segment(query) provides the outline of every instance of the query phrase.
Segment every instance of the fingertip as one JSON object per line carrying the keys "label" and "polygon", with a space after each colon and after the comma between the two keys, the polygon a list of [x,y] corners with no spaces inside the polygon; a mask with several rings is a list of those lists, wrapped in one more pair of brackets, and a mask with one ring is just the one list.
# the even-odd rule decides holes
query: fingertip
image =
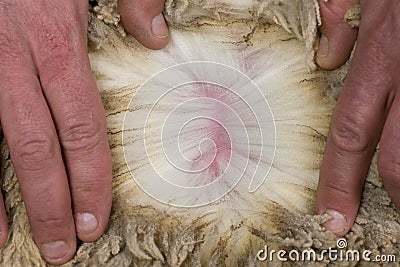
{"label": "fingertip", "polygon": [[75,220],[77,235],[79,239],[85,242],[91,242],[95,241],[101,237],[104,232],[107,225],[111,207],[105,204],[104,209],[97,214],[93,213],[88,213],[84,212],[78,213],[74,216]]}
{"label": "fingertip", "polygon": [[76,249],[77,247],[76,242],[67,242],[63,240],[58,240],[56,241],[52,241],[44,243],[40,246],[40,251],[42,256],[46,261],[47,262],[53,265],[61,265],[66,263],[70,261],[75,255]]}
{"label": "fingertip", "polygon": [[75,222],[77,234],[79,239],[86,242],[90,242],[94,241],[98,239],[102,233],[103,232],[99,233],[99,222],[96,216],[92,214],[88,213],[77,213],[75,216]]}
{"label": "fingertip", "polygon": [[169,31],[166,22],[162,13],[160,13],[153,18],[151,24],[151,36],[148,40],[143,40],[142,44],[148,48],[155,50],[158,50],[163,48],[167,46],[169,42]]}
{"label": "fingertip", "polygon": [[320,1],[319,1],[322,24],[320,29],[321,35],[319,42],[316,58],[317,65],[323,69],[328,70],[332,70],[337,68],[344,64],[349,58],[357,37],[358,29],[347,25],[344,18],[348,9],[358,2],[358,0],[354,0],[348,1],[349,0],[331,1]]}
{"label": "fingertip", "polygon": [[[74,217],[76,230],[78,238],[85,242],[93,242],[100,238],[106,229],[111,211],[112,201],[112,171],[111,156],[107,148],[103,147],[93,154],[98,154],[95,159],[86,161],[83,164],[98,166],[94,172],[84,174],[79,170],[71,168],[71,184],[74,207]],[[81,163],[76,165],[83,165]]]}
{"label": "fingertip", "polygon": [[322,168],[323,172],[318,185],[316,199],[316,214],[328,216],[328,220],[321,225],[340,238],[349,232],[356,218],[360,201],[361,190],[357,190],[360,188],[356,185],[349,183],[345,186],[346,180],[342,181],[329,179],[326,177],[333,177],[325,173],[327,168],[323,166]]}
{"label": "fingertip", "polygon": [[165,21],[164,17],[162,13],[161,13],[157,15],[152,19],[151,27],[151,31],[153,36],[159,39],[164,39],[168,38],[169,34],[168,28]]}
{"label": "fingertip", "polygon": [[146,47],[153,50],[158,50],[163,48],[167,46],[169,42],[169,32],[163,16],[161,12],[152,19],[148,19],[141,21],[135,22],[131,22],[130,19],[122,19],[124,27],[126,31],[134,36],[136,40]]}
{"label": "fingertip", "polygon": [[341,212],[333,209],[327,209],[324,211],[320,211],[319,214],[323,215],[327,215],[331,218],[322,225],[326,228],[326,229],[334,234],[339,237],[342,237],[350,230],[351,226],[348,222],[347,216]]}
{"label": "fingertip", "polygon": [[316,62],[319,67],[325,70],[333,70],[343,65],[349,58],[356,41],[357,35],[357,29],[339,30],[328,35],[321,34],[319,41],[318,49],[316,55]]}
{"label": "fingertip", "polygon": [[325,70],[333,70],[340,66],[341,62],[335,62],[338,60],[333,59],[332,56],[332,52],[330,52],[330,47],[328,38],[324,35],[323,34],[320,36],[316,58],[316,62],[319,67]]}
{"label": "fingertip", "polygon": [[91,231],[87,229],[89,228],[90,230],[90,226],[84,225],[77,226],[77,235],[79,239],[80,240],[84,242],[93,242],[97,240],[101,237],[105,230],[100,227],[96,227],[96,229]]}
{"label": "fingertip", "polygon": [[151,49],[156,50],[164,48],[169,42],[169,32],[167,24],[162,13],[164,5],[164,1],[160,0],[152,0],[140,2],[139,3],[131,0],[119,0],[118,5],[118,11],[121,15],[121,21],[126,31],[131,34],[144,46]]}
{"label": "fingertip", "polygon": [[78,187],[83,184],[83,180],[75,179],[75,183],[73,192],[74,198],[74,217],[77,235],[79,239],[85,242],[92,242],[97,240],[102,236],[106,229],[111,211],[112,201],[112,183],[111,166],[108,161],[104,161],[102,166],[107,166],[105,172],[100,176],[105,178],[95,180],[94,177],[86,177],[85,181],[92,180],[91,191],[83,191]]}
{"label": "fingertip", "polygon": [[345,178],[353,176],[351,173],[345,174],[342,172],[348,168],[337,163],[337,159],[328,156],[331,156],[329,148],[325,151],[324,161],[321,168],[321,171],[316,194],[316,214],[328,216],[328,220],[322,224],[326,229],[327,231],[331,232],[337,236],[341,237],[348,233],[352,226],[357,215],[361,197],[362,183],[362,179],[357,179]]}

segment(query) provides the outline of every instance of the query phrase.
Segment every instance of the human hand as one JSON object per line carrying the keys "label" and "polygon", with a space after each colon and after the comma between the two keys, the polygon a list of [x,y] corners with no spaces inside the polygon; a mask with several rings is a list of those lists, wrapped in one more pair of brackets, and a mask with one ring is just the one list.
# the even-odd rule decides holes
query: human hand
{"label": "human hand", "polygon": [[118,0],[118,12],[121,16],[121,20],[125,29],[130,33],[144,46],[151,49],[160,49],[165,47],[169,41],[169,32],[162,13],[164,6],[164,0],[148,0],[144,1],[140,0]]}
{"label": "human hand", "polygon": [[[76,236],[83,241],[93,241],[99,238],[106,226],[110,212],[112,197],[111,171],[112,167],[111,158],[107,140],[106,122],[101,100],[92,75],[86,47],[88,1],[66,1],[56,0],[24,1],[2,0],[0,4],[0,56],[2,60],[0,67],[0,119],[20,186],[35,242],[47,262],[54,264],[63,264],[74,256],[76,248]],[[164,1],[157,0],[145,1],[121,0],[120,7],[124,23],[139,41],[151,48],[161,48],[168,43],[166,24],[159,16],[156,21],[159,33],[163,34],[163,38],[154,37],[149,28],[153,17],[161,12]],[[0,196],[0,247],[6,243],[8,233],[6,216],[2,198]]]}
{"label": "human hand", "polygon": [[325,153],[320,174],[320,179],[317,192],[317,213],[322,214],[327,213],[334,218],[324,224],[330,230],[339,236],[345,235],[354,223],[360,203],[363,185],[377,144],[380,140],[378,160],[378,166],[385,188],[395,205],[400,206],[400,101],[399,94],[400,77],[398,73],[400,69],[400,19],[398,15],[400,11],[400,1],[383,0],[378,2],[371,0],[361,0],[361,21],[357,36],[357,30],[345,25],[343,16],[348,8],[359,1],[340,0],[327,2],[320,1],[323,24],[320,31],[329,39],[329,46],[322,37],[316,62],[324,69],[333,69],[344,63],[348,58],[356,38],[357,44],[349,71],[332,117]]}

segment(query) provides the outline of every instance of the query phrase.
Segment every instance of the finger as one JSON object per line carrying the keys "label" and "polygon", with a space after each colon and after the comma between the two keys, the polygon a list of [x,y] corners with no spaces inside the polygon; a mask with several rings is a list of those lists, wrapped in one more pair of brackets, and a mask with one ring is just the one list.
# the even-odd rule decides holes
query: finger
{"label": "finger", "polygon": [[378,167],[380,175],[382,178],[385,188],[398,210],[400,210],[400,162],[400,148],[399,144],[400,134],[400,101],[399,96],[396,96],[385,124],[381,139],[378,160]]}
{"label": "finger", "polygon": [[74,255],[76,247],[75,228],[71,208],[70,192],[59,145],[55,129],[37,78],[26,66],[30,64],[22,64],[18,66],[13,65],[13,70],[6,73],[2,69],[0,80],[1,87],[0,94],[0,116],[4,132],[10,151],[11,158],[17,175],[35,241],[43,256],[49,263],[56,264],[66,263]]}
{"label": "finger", "polygon": [[319,0],[320,10],[322,21],[322,25],[320,29],[321,35],[316,60],[317,64],[324,69],[331,70],[343,65],[349,57],[355,43],[357,36],[357,29],[353,28],[346,24],[344,17],[348,9],[352,7],[355,4],[359,3],[359,0],[345,0],[329,1]]}
{"label": "finger", "polygon": [[6,244],[8,236],[8,225],[6,212],[5,210],[3,198],[1,192],[0,194],[0,248],[4,246]]}
{"label": "finger", "polygon": [[[86,29],[78,23],[72,27],[58,29],[51,25],[46,29],[42,29],[41,43],[32,45],[39,72],[44,93],[57,128],[58,136],[60,141],[67,170],[72,199],[76,230],[79,238],[84,241],[93,241],[99,238],[106,227],[111,208],[112,192],[111,156],[108,144],[105,116],[100,96],[90,69],[85,40]],[[51,51],[47,51],[48,47],[54,47]]]}
{"label": "finger", "polygon": [[121,16],[121,19],[125,29],[130,33],[141,43],[145,46],[151,49],[160,49],[166,46],[169,41],[168,29],[162,13],[164,6],[164,0],[149,0],[145,1],[135,0],[118,0],[118,10]]}
{"label": "finger", "polygon": [[365,39],[365,46],[357,48],[354,59],[337,104],[333,114],[324,157],[321,169],[317,195],[317,212],[321,214],[326,213],[334,217],[325,224],[328,229],[340,236],[345,234],[349,230],[355,219],[360,201],[363,183],[369,167],[372,156],[381,132],[386,114],[386,101],[391,88],[391,84],[381,63],[372,64],[371,58],[376,58],[376,51],[370,49]]}

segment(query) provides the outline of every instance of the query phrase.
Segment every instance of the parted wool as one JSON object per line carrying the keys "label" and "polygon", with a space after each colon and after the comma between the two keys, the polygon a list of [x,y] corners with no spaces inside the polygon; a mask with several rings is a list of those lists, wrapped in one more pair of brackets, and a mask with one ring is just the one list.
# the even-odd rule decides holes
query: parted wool
{"label": "parted wool", "polygon": [[[89,24],[89,57],[106,112],[109,139],[113,160],[113,206],[109,225],[105,233],[97,242],[80,244],[75,258],[66,265],[89,266],[254,266],[264,265],[255,256],[266,244],[270,250],[313,249],[317,251],[330,247],[336,247],[336,237],[320,226],[329,217],[314,215],[315,192],[331,114],[337,94],[347,70],[347,65],[335,72],[316,70],[313,60],[319,20],[318,8],[312,0],[219,1],[167,0],[164,13],[170,26],[171,43],[164,49],[157,51],[148,50],[124,33],[118,22],[119,16],[115,13],[116,1],[99,0],[91,10]],[[157,117],[147,125],[130,126],[123,121],[127,114],[148,114],[158,93],[156,89],[140,92],[144,84],[156,74],[174,66],[190,62],[212,62],[234,68],[253,81],[267,101],[273,115],[276,149],[267,178],[256,191],[249,193],[249,180],[244,179],[220,199],[198,207],[178,207],[163,203],[145,192],[133,177],[140,176],[154,164],[163,175],[177,170],[166,161],[159,147],[163,120],[156,120],[172,111],[189,97],[210,98],[234,106],[236,97],[203,85],[185,87],[177,94],[169,94],[166,101],[155,107]],[[382,187],[374,160],[369,173],[361,206],[355,225],[346,237],[348,249],[369,249],[375,254],[391,254],[399,252],[399,217]],[[9,241],[1,253],[0,263],[5,266],[46,266],[32,240],[26,214],[4,140],[1,149],[2,183],[10,226]],[[227,134],[215,123],[202,122],[194,125],[189,137],[199,141],[206,135],[217,145],[200,147],[207,159],[207,152],[221,149],[211,161],[210,169],[194,180],[206,184],[212,182],[229,163],[234,167],[242,161],[229,161],[225,159],[244,151],[234,150],[227,138],[234,138],[236,133]],[[218,111],[205,104],[197,104],[189,112],[201,110],[224,117],[226,111]],[[244,122],[251,119],[243,105],[237,104],[235,111]],[[135,144],[143,141],[141,133],[147,128],[146,150],[141,151]],[[280,262],[275,259],[270,265],[301,265],[305,262]],[[248,147],[259,147],[255,137],[248,139]],[[327,260],[308,264],[319,266],[334,264]],[[180,127],[179,118],[188,114],[178,110],[176,127]],[[188,157],[197,155],[189,150]],[[348,266],[348,262],[333,263]],[[256,133],[249,130],[249,137]],[[169,136],[165,131],[167,144]],[[220,79],[233,79],[227,76]]]}

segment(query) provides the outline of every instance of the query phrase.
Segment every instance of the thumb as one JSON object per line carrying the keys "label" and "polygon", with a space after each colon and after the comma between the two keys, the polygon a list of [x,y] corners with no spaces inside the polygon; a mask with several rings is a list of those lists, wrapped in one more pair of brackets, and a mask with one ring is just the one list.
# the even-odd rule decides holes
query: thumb
{"label": "thumb", "polygon": [[151,49],[160,49],[166,46],[169,42],[168,29],[164,18],[162,14],[162,11],[164,7],[164,0],[118,0],[118,11],[121,15],[121,19],[125,29],[130,33],[143,45]]}
{"label": "thumb", "polygon": [[357,37],[358,30],[349,26],[345,22],[344,17],[348,9],[361,1],[357,0],[339,0],[333,1],[323,0],[319,0],[320,10],[322,19],[321,34],[316,60],[317,64],[323,69],[332,70],[344,64],[349,57]]}

